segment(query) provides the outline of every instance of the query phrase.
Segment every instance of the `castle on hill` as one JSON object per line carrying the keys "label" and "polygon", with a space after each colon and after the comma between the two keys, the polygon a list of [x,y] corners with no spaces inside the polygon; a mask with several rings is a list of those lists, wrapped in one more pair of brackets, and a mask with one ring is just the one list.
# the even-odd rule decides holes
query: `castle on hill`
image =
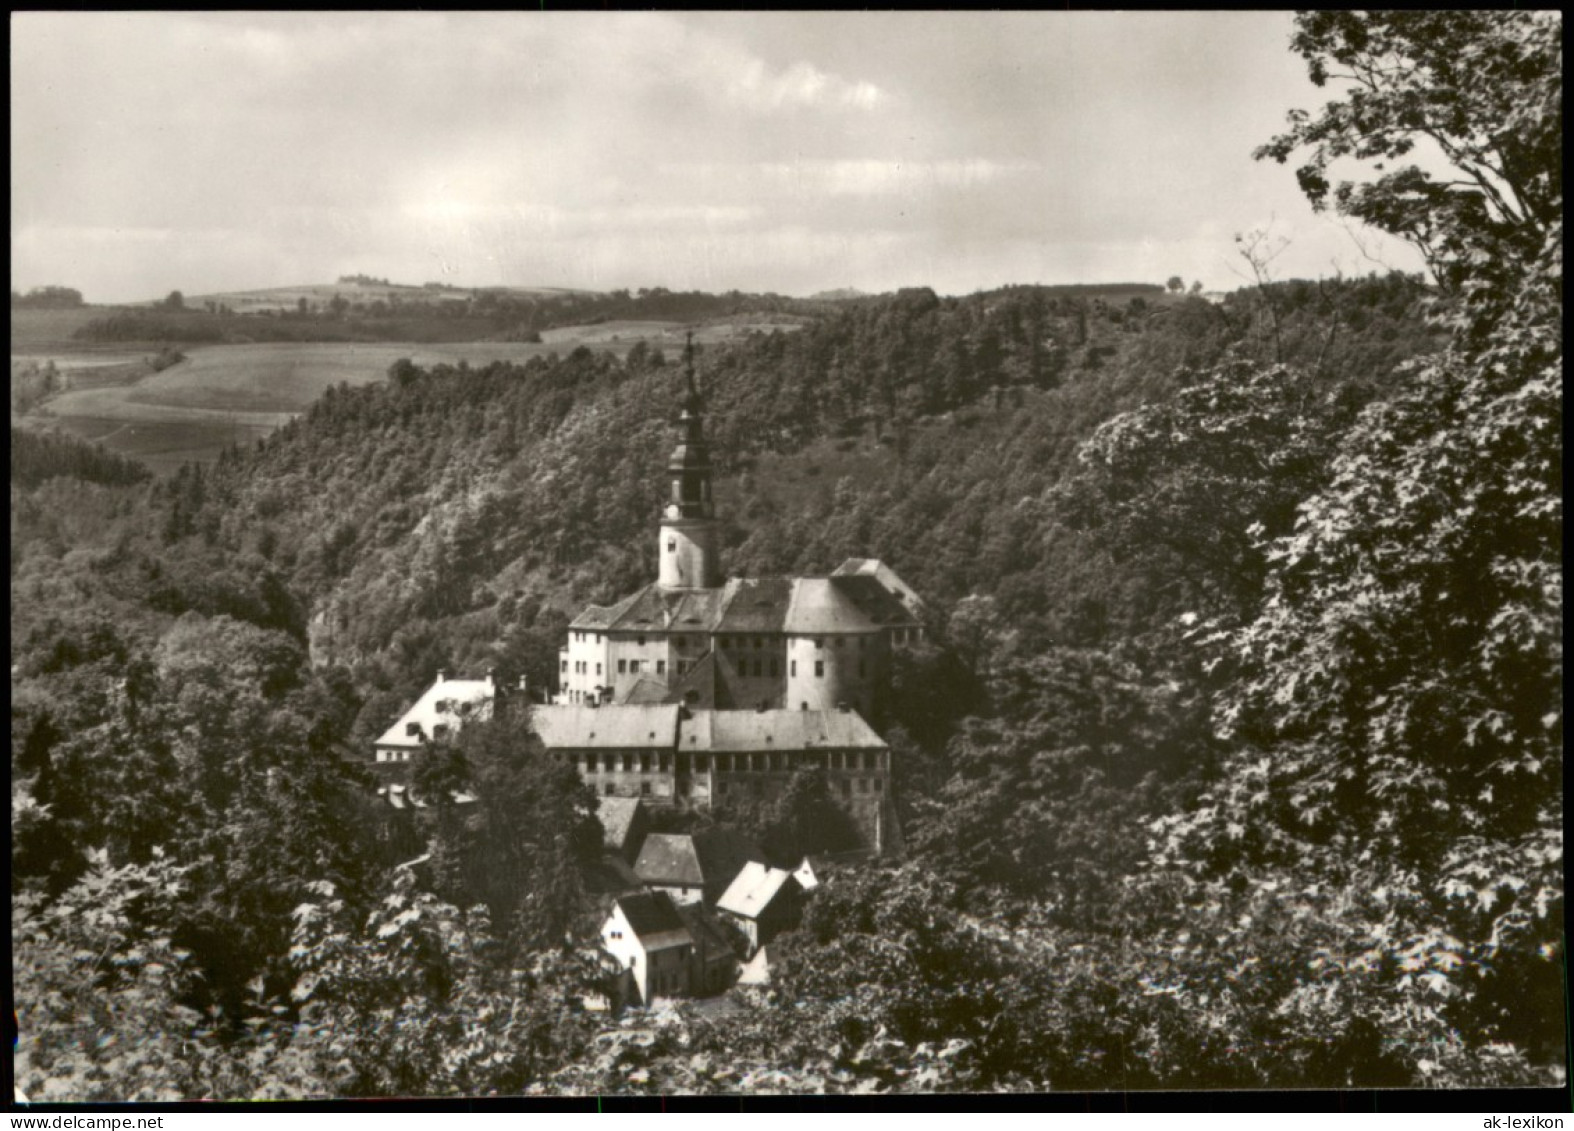
{"label": "castle on hill", "polygon": [[[878,560],[850,558],[827,577],[723,579],[702,399],[695,385],[691,344],[686,361],[678,440],[667,466],[667,499],[658,521],[658,580],[611,606],[589,606],[571,622],[559,659],[559,690],[551,704],[531,708],[531,724],[548,751],[571,762],[599,795],[688,808],[732,800],[769,801],[803,768],[821,768],[871,850],[888,851],[900,845],[891,790],[890,750],[865,719],[877,710],[895,651],[923,639],[922,600],[891,569]],[[492,680],[452,680],[440,678],[375,744],[383,792],[394,805],[421,804],[396,780],[414,748],[457,730],[465,718],[489,715],[495,691]]]}
{"label": "castle on hill", "polygon": [[892,570],[877,560],[849,558],[828,577],[722,579],[709,445],[704,436],[702,399],[695,386],[690,349],[679,424],[680,436],[667,465],[668,497],[658,524],[658,580],[611,606],[589,606],[569,625],[567,642],[559,654],[559,705],[604,705],[676,703],[704,710],[780,709],[827,710],[850,707],[869,717],[888,679],[892,649],[920,640],[923,633],[920,598]]}

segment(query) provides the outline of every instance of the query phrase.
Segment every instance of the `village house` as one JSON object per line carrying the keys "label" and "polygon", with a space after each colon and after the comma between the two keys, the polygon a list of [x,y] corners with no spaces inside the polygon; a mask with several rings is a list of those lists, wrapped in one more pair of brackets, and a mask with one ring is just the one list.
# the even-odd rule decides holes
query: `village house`
{"label": "village house", "polygon": [[663,891],[624,894],[615,900],[602,928],[602,947],[617,961],[639,1002],[648,1006],[658,997],[680,996],[689,993],[691,961],[695,944],[689,929],[670,897]]}
{"label": "village house", "polygon": [[634,873],[647,888],[664,892],[679,904],[702,903],[712,906],[747,863],[765,859],[759,848],[734,831],[722,828],[713,828],[689,834],[651,834],[646,836],[634,866]]}
{"label": "village house", "polygon": [[796,927],[801,910],[801,889],[793,872],[752,861],[743,867],[717,902],[717,910],[736,924],[748,940],[748,955],[752,954],[782,931]]}

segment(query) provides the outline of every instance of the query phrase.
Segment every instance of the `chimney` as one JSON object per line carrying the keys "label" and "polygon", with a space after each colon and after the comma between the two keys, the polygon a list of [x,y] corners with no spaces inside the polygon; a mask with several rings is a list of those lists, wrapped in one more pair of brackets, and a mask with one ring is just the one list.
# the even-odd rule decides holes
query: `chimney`
{"label": "chimney", "polygon": [[445,670],[439,669],[436,674],[436,679],[439,684],[445,681],[447,677]]}

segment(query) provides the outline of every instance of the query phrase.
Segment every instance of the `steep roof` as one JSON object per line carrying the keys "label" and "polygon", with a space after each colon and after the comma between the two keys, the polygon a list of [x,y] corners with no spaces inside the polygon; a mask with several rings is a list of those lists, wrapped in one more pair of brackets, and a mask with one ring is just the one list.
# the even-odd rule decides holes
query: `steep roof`
{"label": "steep roof", "polygon": [[770,709],[762,711],[717,711],[695,712],[680,721],[679,748],[684,751],[729,752],[823,749],[886,749],[886,744],[856,712],[848,710],[804,710]]}
{"label": "steep roof", "polygon": [[645,838],[635,865],[636,875],[648,882],[700,887],[705,883],[693,837],[685,835],[652,833]]}
{"label": "steep roof", "polygon": [[870,632],[877,628],[876,623],[870,619],[853,599],[829,578],[798,578],[793,584],[791,601],[783,626],[785,632],[795,635],[805,635]]}
{"label": "steep roof", "polygon": [[731,634],[766,632],[777,633],[782,631],[790,605],[794,581],[787,578],[768,578],[764,579],[733,579],[727,583],[725,603],[714,631]]}
{"label": "steep roof", "polygon": [[630,927],[647,951],[691,943],[692,937],[671,898],[664,892],[641,892],[618,897],[616,903]]}
{"label": "steep roof", "polygon": [[744,866],[717,903],[717,909],[755,920],[767,910],[793,878],[792,873],[782,869],[772,868],[756,862],[750,862]]}
{"label": "steep roof", "polygon": [[725,594],[725,589],[667,589],[653,582],[616,605],[603,609],[588,609],[597,615],[599,624],[582,626],[578,617],[569,628],[597,627],[612,632],[656,632],[709,631],[718,618]]}
{"label": "steep roof", "polygon": [[609,848],[620,851],[623,847],[642,805],[641,799],[609,796],[603,796],[598,799],[598,815],[604,830],[604,844]]}
{"label": "steep roof", "polygon": [[[421,734],[430,739],[439,725],[457,727],[464,717],[484,718],[489,715],[496,687],[489,677],[481,680],[439,678],[376,742],[377,747],[415,748],[421,746]],[[420,726],[420,735],[409,735],[408,728],[411,723]]]}
{"label": "steep roof", "polygon": [[646,837],[635,865],[635,873],[647,883],[702,887],[717,889],[726,886],[749,861],[763,859],[763,854],[747,839],[727,829],[711,828],[690,835],[674,834],[651,834]]}
{"label": "steep roof", "polygon": [[619,701],[622,705],[648,705],[665,703],[670,699],[667,686],[653,677],[642,675],[627,691]]}
{"label": "steep roof", "polygon": [[673,704],[625,704],[597,707],[582,705],[535,706],[531,714],[531,724],[547,749],[605,749],[672,748],[678,722],[678,707]]}
{"label": "steep roof", "polygon": [[915,612],[923,607],[924,602],[917,592],[897,575],[889,566],[877,559],[848,558],[832,572],[832,577],[853,576],[869,576],[874,578],[888,591],[892,593],[911,611]]}
{"label": "steep roof", "polygon": [[874,575],[833,576],[829,581],[841,593],[850,599],[869,620],[880,626],[903,625],[914,625],[919,623],[915,615],[903,603],[899,596],[884,585]]}

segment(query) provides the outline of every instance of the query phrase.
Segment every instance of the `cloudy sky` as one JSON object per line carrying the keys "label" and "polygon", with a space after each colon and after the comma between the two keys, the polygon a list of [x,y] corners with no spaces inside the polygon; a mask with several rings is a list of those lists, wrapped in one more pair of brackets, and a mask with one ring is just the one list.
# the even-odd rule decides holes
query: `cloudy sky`
{"label": "cloudy sky", "polygon": [[[1251,161],[1250,150],[1279,130],[1290,107],[1316,108],[1324,100],[1288,48],[1288,13],[374,14],[53,13],[11,15],[12,287],[69,284],[99,303],[317,282],[360,271],[402,282],[776,291],[795,295],[844,286],[874,291],[924,284],[954,295],[1010,283],[1200,280],[1211,290],[1240,286],[1232,235],[1267,223],[1290,243],[1273,268],[1284,277],[1376,269],[1339,222],[1311,215],[1288,168]],[[1414,270],[1406,249],[1365,236],[1366,256]]]}

